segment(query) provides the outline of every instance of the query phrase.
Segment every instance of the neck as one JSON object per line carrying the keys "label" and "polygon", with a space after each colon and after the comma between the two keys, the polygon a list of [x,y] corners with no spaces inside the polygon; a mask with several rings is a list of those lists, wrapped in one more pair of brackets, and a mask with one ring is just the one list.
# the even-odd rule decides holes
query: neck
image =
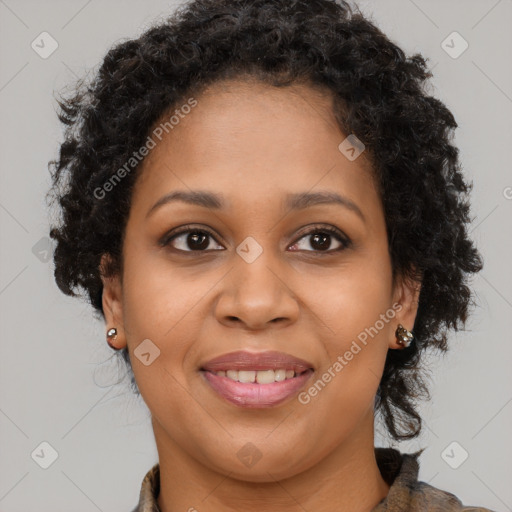
{"label": "neck", "polygon": [[191,457],[170,439],[157,421],[153,420],[160,465],[160,491],[157,502],[161,512],[189,511],[194,512],[235,512],[240,511],[295,512],[299,509],[320,512],[331,512],[335,510],[349,510],[353,512],[369,512],[388,494],[389,486],[383,479],[376,462],[374,445],[373,414],[372,410],[351,438],[344,441],[318,462],[305,471],[280,480],[273,478],[270,471],[263,476],[263,481],[254,482],[237,479],[210,469]]}

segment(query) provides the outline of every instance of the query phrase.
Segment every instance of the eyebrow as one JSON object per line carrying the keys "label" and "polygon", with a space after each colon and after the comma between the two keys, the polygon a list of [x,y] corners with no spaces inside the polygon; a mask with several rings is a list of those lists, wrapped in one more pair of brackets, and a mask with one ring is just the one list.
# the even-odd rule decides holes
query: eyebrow
{"label": "eyebrow", "polygon": [[[335,204],[343,206],[357,214],[365,222],[365,218],[360,208],[351,200],[334,192],[328,191],[321,191],[313,193],[295,193],[286,195],[284,205],[287,209],[296,211],[322,204]],[[146,215],[147,219],[154,211],[164,205],[178,201],[197,206],[218,210],[225,208],[226,204],[224,197],[220,194],[204,191],[181,191],[177,190],[165,195],[158,200],[149,210]]]}

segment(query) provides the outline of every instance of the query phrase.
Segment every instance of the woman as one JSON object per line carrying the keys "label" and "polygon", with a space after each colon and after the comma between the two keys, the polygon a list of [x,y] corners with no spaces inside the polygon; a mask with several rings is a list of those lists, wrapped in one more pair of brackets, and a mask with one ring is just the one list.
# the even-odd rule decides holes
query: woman
{"label": "woman", "polygon": [[59,102],[67,136],[53,169],[53,195],[63,211],[62,223],[54,226],[56,281],[63,292],[73,296],[80,288],[105,321],[107,342],[122,355],[131,372],[133,391],[141,394],[151,413],[159,461],[145,476],[135,512],[262,510],[368,511],[489,510],[465,507],[454,494],[418,481],[419,455],[374,446],[374,419],[379,413],[394,440],[418,437],[422,422],[414,404],[429,393],[420,373],[426,348],[447,349],[447,334],[464,326],[473,298],[467,280],[482,268],[481,257],[468,236],[470,187],[459,169],[458,150],[450,142],[451,130],[458,126],[447,107],[423,91],[430,74],[421,55],[407,56],[367,19],[341,0],[196,0],[182,6],[169,20],[109,50],[93,83],[78,86],[75,95]]}

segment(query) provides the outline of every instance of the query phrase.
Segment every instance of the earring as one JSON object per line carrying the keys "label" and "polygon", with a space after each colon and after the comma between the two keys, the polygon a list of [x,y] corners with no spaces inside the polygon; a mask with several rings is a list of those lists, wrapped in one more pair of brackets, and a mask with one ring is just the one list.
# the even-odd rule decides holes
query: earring
{"label": "earring", "polygon": [[115,350],[120,350],[120,348],[112,344],[112,340],[113,342],[117,337],[117,330],[116,328],[112,328],[107,331],[107,342],[110,347]]}
{"label": "earring", "polygon": [[414,336],[413,336],[412,332],[411,332],[405,328],[400,324],[398,324],[398,326],[396,330],[395,335],[397,339],[397,343],[405,348],[409,346],[412,341]]}

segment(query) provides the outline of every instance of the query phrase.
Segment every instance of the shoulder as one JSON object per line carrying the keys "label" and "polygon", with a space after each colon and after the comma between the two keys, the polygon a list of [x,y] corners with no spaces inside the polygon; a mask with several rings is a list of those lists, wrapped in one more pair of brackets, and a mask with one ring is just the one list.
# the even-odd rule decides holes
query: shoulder
{"label": "shoulder", "polygon": [[423,450],[411,454],[401,453],[397,450],[392,448],[376,448],[375,451],[377,463],[383,477],[390,486],[388,494],[371,512],[494,512],[486,508],[464,505],[454,494],[418,480],[419,464],[418,459]]}
{"label": "shoulder", "polygon": [[413,510],[433,512],[451,511],[462,512],[492,512],[491,510],[482,507],[465,505],[452,493],[432,486],[424,482],[419,481],[412,487],[412,500]]}
{"label": "shoulder", "polygon": [[143,479],[140,489],[139,498],[139,502],[135,508],[130,512],[160,512],[157,501],[160,490],[160,472],[159,463],[156,463],[146,474]]}

